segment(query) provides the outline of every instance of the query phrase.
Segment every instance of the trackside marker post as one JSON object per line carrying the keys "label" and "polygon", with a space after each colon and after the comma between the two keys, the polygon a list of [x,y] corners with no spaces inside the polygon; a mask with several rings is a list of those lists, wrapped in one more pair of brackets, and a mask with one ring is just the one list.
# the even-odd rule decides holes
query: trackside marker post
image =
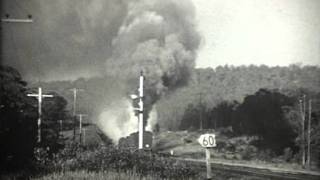
{"label": "trackside marker post", "polygon": [[207,177],[207,179],[211,179],[211,165],[210,161],[211,157],[210,150],[209,148],[216,147],[216,145],[215,134],[204,134],[199,137],[198,142],[199,142],[201,146],[205,148],[206,160]]}

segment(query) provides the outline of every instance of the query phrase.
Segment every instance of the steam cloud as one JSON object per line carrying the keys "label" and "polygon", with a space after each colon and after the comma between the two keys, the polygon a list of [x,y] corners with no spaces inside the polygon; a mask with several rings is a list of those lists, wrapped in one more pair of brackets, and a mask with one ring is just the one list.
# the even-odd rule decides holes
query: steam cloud
{"label": "steam cloud", "polygon": [[[128,12],[116,36],[112,41],[112,56],[106,60],[106,72],[107,76],[116,77],[121,81],[127,85],[128,89],[132,91],[137,88],[139,73],[142,69],[146,78],[145,89],[145,119],[149,119],[149,114],[156,101],[160,98],[162,94],[174,89],[187,83],[190,74],[195,65],[196,51],[199,45],[200,37],[195,29],[194,8],[192,4],[188,1],[179,1],[167,0],[163,1],[149,0],[141,0],[128,3]],[[119,127],[121,129],[126,128],[122,121],[116,121],[112,118],[112,114],[105,110],[100,118],[100,124],[109,128],[104,128],[107,135],[112,138],[116,143],[120,136],[115,136],[115,131],[119,132]],[[146,126],[150,129],[152,128],[151,121],[154,125],[156,121],[156,111],[154,107],[151,120],[149,120]],[[122,107],[124,113],[130,113],[127,108]],[[137,124],[134,129],[137,130]],[[115,127],[117,128],[110,128],[110,126]],[[127,91],[125,94],[131,93]],[[131,118],[127,118],[129,122]]]}
{"label": "steam cloud", "polygon": [[126,97],[137,90],[139,71],[143,70],[146,79],[145,88],[145,115],[146,119],[151,115],[146,126],[149,130],[156,121],[156,108],[152,107],[163,94],[187,83],[190,74],[195,65],[196,52],[200,42],[200,37],[195,27],[195,8],[190,0],[134,0],[130,1],[116,0],[59,0],[51,1],[25,0],[19,1],[3,0],[2,12],[9,13],[12,18],[21,17],[25,18],[27,14],[31,14],[35,22],[31,25],[24,25],[17,28],[7,25],[2,27],[3,43],[2,49],[9,49],[2,54],[4,64],[14,66],[29,80],[49,81],[54,80],[74,80],[80,77],[93,77],[98,76],[105,78],[105,84],[95,87],[94,92],[98,92],[100,96],[95,93],[91,96],[95,98],[95,107],[97,115],[98,123],[105,133],[115,141],[137,128],[136,122],[137,118],[132,116],[131,101]]}

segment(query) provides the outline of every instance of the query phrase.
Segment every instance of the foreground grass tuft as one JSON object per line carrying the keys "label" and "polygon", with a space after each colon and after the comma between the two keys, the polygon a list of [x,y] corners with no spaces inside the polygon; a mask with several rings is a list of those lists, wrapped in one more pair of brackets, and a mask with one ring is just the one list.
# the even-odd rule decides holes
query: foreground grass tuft
{"label": "foreground grass tuft", "polygon": [[56,172],[52,173],[41,177],[31,178],[31,180],[68,180],[72,179],[91,180],[131,180],[150,179],[161,179],[160,177],[156,176],[149,175],[145,176],[142,176],[134,172],[130,171],[125,172],[107,171],[102,171],[96,172],[83,170],[81,171],[76,171]]}

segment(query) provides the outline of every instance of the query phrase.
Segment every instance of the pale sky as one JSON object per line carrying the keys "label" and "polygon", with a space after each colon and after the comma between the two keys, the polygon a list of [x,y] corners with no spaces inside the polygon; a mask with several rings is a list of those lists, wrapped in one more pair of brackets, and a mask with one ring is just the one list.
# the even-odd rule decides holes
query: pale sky
{"label": "pale sky", "polygon": [[215,67],[219,65],[237,65],[264,64],[272,66],[285,66],[295,63],[301,63],[304,65],[320,65],[320,0],[192,0],[196,8],[196,16],[198,20],[198,29],[203,39],[198,55],[197,62],[197,67]]}
{"label": "pale sky", "polygon": [[[167,25],[165,33],[174,34],[180,39],[174,39],[186,47],[178,49],[192,51],[192,53],[181,53],[192,55],[192,63],[196,55],[196,67],[214,67],[227,64],[236,66],[253,64],[258,65],[265,64],[271,66],[285,66],[298,63],[304,65],[320,65],[320,0],[185,0],[156,0],[130,1],[108,0],[57,0],[53,1],[31,0],[3,0],[2,6],[3,14],[7,13],[14,18],[24,18],[31,14],[35,22],[31,24],[2,24],[1,39],[3,53],[1,59],[4,64],[16,67],[26,79],[40,78],[46,80],[76,79],[80,77],[92,77],[111,71],[107,70],[114,59],[130,60],[135,64],[140,63],[132,59],[115,57],[117,48],[114,42],[118,39],[127,48],[120,47],[127,50],[132,46],[127,44],[136,38],[137,42],[133,48],[150,39],[162,39],[162,34],[156,31]],[[144,17],[144,13],[135,15],[136,22],[142,22],[132,34],[127,34],[120,33],[121,28],[125,28],[132,15],[129,11],[136,12],[137,10],[135,6],[127,8],[129,4],[141,4],[142,11],[152,15],[156,14],[166,21],[162,24],[150,21]],[[201,43],[198,49],[199,37],[201,35]],[[130,63],[122,63],[131,68]],[[138,50],[148,50],[142,48]]]}

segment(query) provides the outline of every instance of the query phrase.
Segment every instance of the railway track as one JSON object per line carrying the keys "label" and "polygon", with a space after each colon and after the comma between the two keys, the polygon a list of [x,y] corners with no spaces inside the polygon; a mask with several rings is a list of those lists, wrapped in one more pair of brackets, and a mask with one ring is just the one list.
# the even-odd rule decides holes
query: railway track
{"label": "railway track", "polygon": [[[243,164],[217,161],[213,160],[211,163],[212,171],[215,172],[222,172],[220,171],[226,172],[229,174],[234,174],[243,175],[251,177],[258,177],[263,179],[282,180],[320,180],[320,172],[310,171],[294,170],[290,170],[278,168],[258,166]],[[193,159],[187,159],[177,158],[178,160],[187,162],[187,163],[205,168],[205,160]]]}

